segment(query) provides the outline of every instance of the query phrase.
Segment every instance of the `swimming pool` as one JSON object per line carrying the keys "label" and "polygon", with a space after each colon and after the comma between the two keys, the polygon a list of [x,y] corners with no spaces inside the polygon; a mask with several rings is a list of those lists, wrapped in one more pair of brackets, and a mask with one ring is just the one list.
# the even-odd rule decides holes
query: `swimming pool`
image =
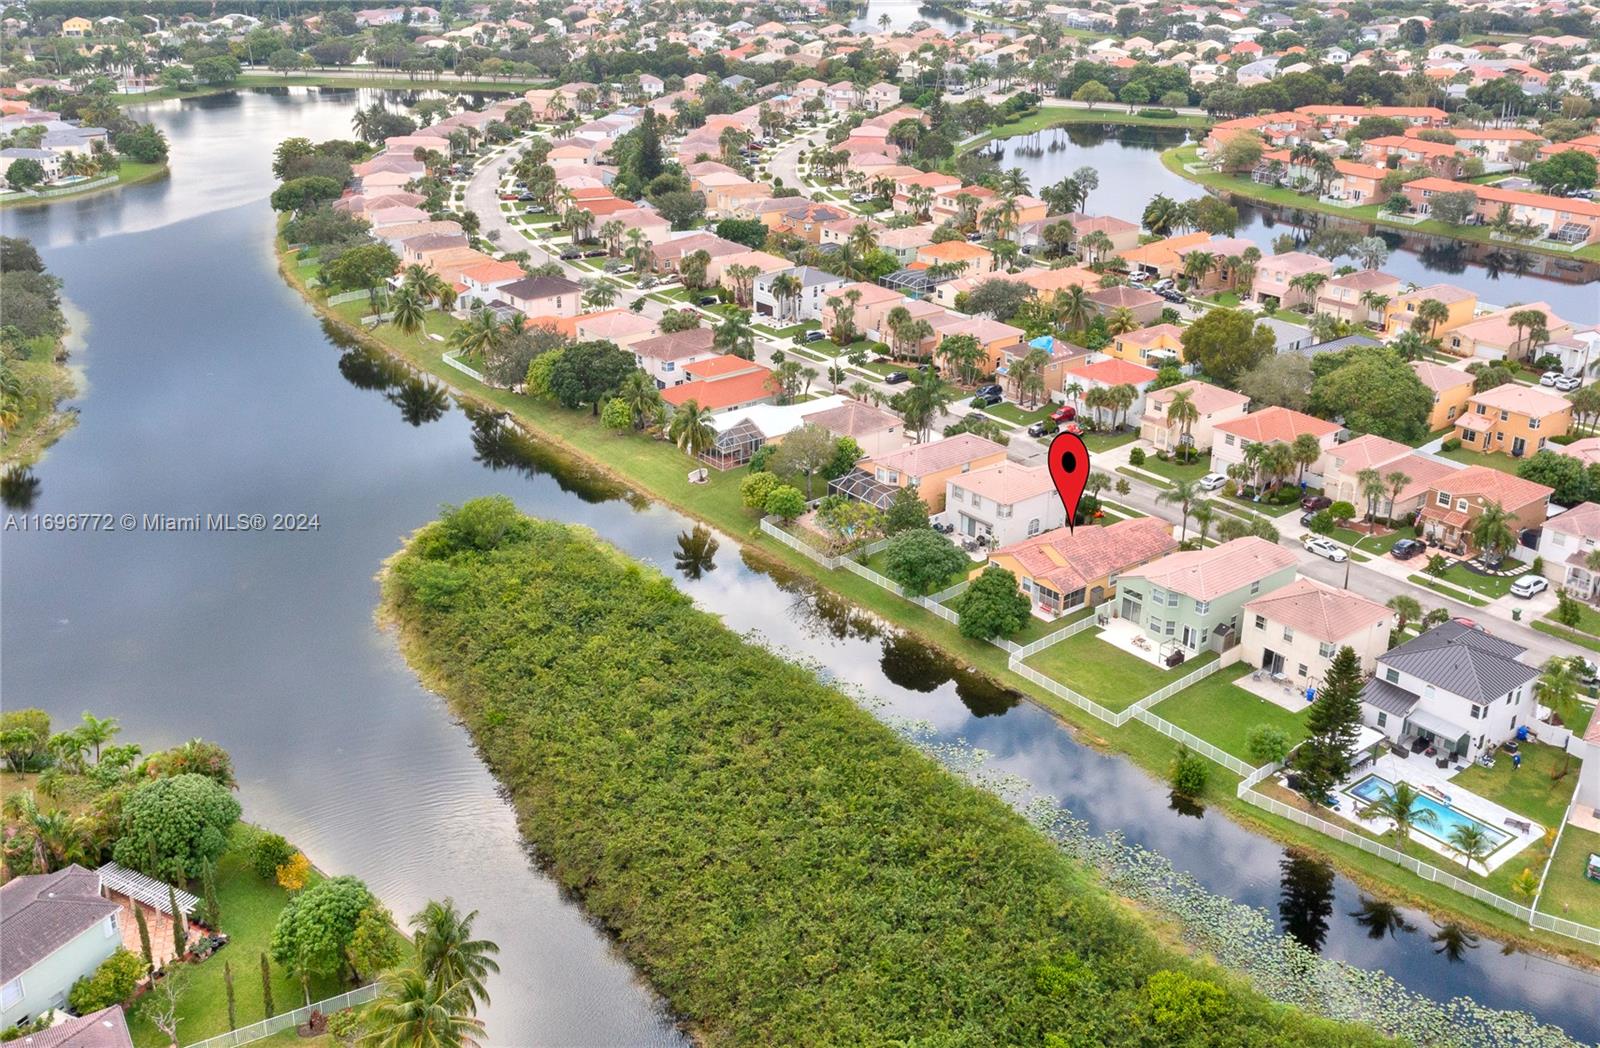
{"label": "swimming pool", "polygon": [[[1513,835],[1466,814],[1419,790],[1416,807],[1430,811],[1437,821],[1434,825],[1426,826],[1413,824],[1414,831],[1429,836],[1447,847],[1451,847],[1451,837],[1457,826],[1475,825],[1483,829],[1489,855],[1514,839]],[[1367,805],[1383,796],[1393,796],[1394,784],[1373,773],[1352,786],[1345,792]]]}

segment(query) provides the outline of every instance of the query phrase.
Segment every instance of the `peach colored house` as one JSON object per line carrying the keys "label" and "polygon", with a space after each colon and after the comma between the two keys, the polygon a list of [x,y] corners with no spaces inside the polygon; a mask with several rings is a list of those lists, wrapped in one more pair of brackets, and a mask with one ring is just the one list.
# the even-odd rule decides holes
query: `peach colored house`
{"label": "peach colored house", "polygon": [[[873,484],[863,487],[872,493],[867,500],[885,509],[895,489],[912,487],[927,505],[930,513],[941,513],[945,507],[947,480],[1006,461],[1006,447],[972,434],[960,434],[953,437],[936,440],[865,458],[857,464],[857,469],[868,476]],[[830,490],[848,491],[860,499],[853,476],[848,474],[830,485]]]}
{"label": "peach colored house", "polygon": [[1374,307],[1375,299],[1391,300],[1400,293],[1403,285],[1398,277],[1376,270],[1361,270],[1354,273],[1333,277],[1317,292],[1315,310],[1355,324],[1380,325],[1383,315],[1381,305]]}
{"label": "peach colored house", "polygon": [[1167,362],[1182,362],[1181,328],[1173,324],[1163,323],[1115,336],[1111,346],[1104,351],[1123,361],[1149,367],[1158,367]]}
{"label": "peach colored house", "polygon": [[1531,337],[1532,329],[1525,327],[1519,329],[1512,322],[1512,317],[1519,313],[1531,311],[1543,314],[1546,326],[1546,342],[1563,340],[1573,333],[1573,326],[1558,316],[1547,303],[1540,301],[1503,309],[1477,317],[1450,331],[1442,340],[1446,351],[1455,355],[1483,360],[1521,360],[1537,354],[1537,349]]}
{"label": "peach colored house", "polygon": [[1308,482],[1320,486],[1328,452],[1333,448],[1341,427],[1335,423],[1278,406],[1272,406],[1230,421],[1217,424],[1214,428],[1216,436],[1212,449],[1211,470],[1226,475],[1228,465],[1244,462],[1244,450],[1252,444],[1278,442],[1292,444],[1299,435],[1309,433],[1316,437],[1324,452],[1318,462],[1307,468],[1305,477]]}
{"label": "peach colored house", "polygon": [[1488,466],[1472,466],[1442,475],[1434,481],[1424,501],[1418,527],[1426,535],[1452,547],[1465,546],[1471,549],[1471,525],[1490,503],[1497,504],[1516,519],[1511,525],[1515,531],[1541,527],[1545,522],[1552,489]]}
{"label": "peach colored house", "polygon": [[972,274],[992,272],[995,267],[992,252],[980,245],[959,240],[923,246],[916,252],[916,262],[928,267],[938,265],[961,266],[963,273]]}
{"label": "peach colored house", "polygon": [[1433,395],[1433,405],[1428,422],[1429,432],[1437,432],[1452,425],[1455,419],[1467,409],[1467,402],[1473,391],[1474,376],[1464,371],[1427,361],[1413,361],[1410,365],[1422,383]]}
{"label": "peach colored house", "polygon": [[1319,274],[1331,279],[1333,272],[1333,262],[1305,252],[1294,251],[1263,258],[1258,266],[1252,292],[1253,301],[1260,303],[1269,298],[1277,299],[1281,308],[1289,309],[1313,299],[1301,288],[1290,286],[1294,280],[1312,274]]}
{"label": "peach colored house", "polygon": [[1195,449],[1202,452],[1213,448],[1215,427],[1219,424],[1244,418],[1251,400],[1245,395],[1197,380],[1190,380],[1178,385],[1147,393],[1145,411],[1141,420],[1140,437],[1159,451],[1175,452],[1182,444],[1183,428],[1169,419],[1167,411],[1177,391],[1187,391],[1200,416],[1189,425],[1189,436]]}
{"label": "peach colored house", "polygon": [[1440,336],[1471,321],[1478,301],[1475,293],[1449,284],[1436,284],[1397,295],[1383,307],[1382,333],[1397,334],[1410,329],[1423,303],[1432,300],[1444,304],[1449,316],[1437,325],[1434,334]]}
{"label": "peach colored house", "polygon": [[[884,318],[894,306],[908,302],[901,293],[869,282],[855,282],[835,289],[829,297],[829,301],[836,299],[846,302],[853,291],[859,297],[854,306],[853,324],[858,332],[875,333],[882,329]],[[835,310],[826,300],[822,310],[821,320],[823,331],[831,331],[836,321]]]}
{"label": "peach colored house", "polygon": [[1395,627],[1396,613],[1376,601],[1308,579],[1299,579],[1245,603],[1241,632],[1244,664],[1290,676],[1301,687],[1314,686],[1326,676],[1336,652],[1349,646],[1359,659],[1364,675],[1373,672],[1378,658],[1388,650],[1390,631]]}
{"label": "peach colored house", "polygon": [[1516,458],[1534,454],[1545,447],[1548,439],[1568,433],[1572,418],[1572,403],[1564,397],[1541,388],[1509,383],[1468,397],[1468,410],[1456,420],[1456,437],[1461,440],[1464,448],[1485,453],[1504,453]]}

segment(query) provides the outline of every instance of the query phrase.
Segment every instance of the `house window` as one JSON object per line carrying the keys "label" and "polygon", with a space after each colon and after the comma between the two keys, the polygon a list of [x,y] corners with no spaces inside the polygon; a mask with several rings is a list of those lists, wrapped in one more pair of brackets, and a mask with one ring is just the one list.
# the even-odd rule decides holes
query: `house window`
{"label": "house window", "polygon": [[106,916],[102,923],[104,936],[110,938],[116,934],[116,923],[115,914]]}
{"label": "house window", "polygon": [[1152,618],[1150,621],[1150,629],[1152,633],[1159,636],[1163,631],[1163,623],[1161,619]]}
{"label": "house window", "polygon": [[1476,413],[1480,415],[1486,414],[1486,405],[1480,403],[1476,405]]}
{"label": "house window", "polygon": [[1210,602],[1196,600],[1195,605],[1195,611],[1199,614],[1203,615],[1209,612],[1210,606]]}
{"label": "house window", "polygon": [[1165,624],[1164,634],[1169,637],[1174,635],[1176,630],[1176,621],[1167,621]]}
{"label": "house window", "polygon": [[1293,631],[1291,627],[1285,626],[1282,632],[1282,639],[1285,641],[1292,641],[1294,636]]}
{"label": "house window", "polygon": [[1170,608],[1175,608],[1179,606],[1180,602],[1180,595],[1174,591],[1169,591],[1166,596],[1166,606]]}
{"label": "house window", "polygon": [[1391,668],[1385,668],[1385,680],[1390,683],[1398,683],[1400,676],[1399,672],[1395,669]]}
{"label": "house window", "polygon": [[1304,678],[1308,677],[1308,668],[1306,664],[1299,664],[1298,666],[1297,673],[1299,677]]}
{"label": "house window", "polygon": [[1010,518],[1013,514],[1013,507],[1010,505],[997,505],[996,514],[998,518]]}
{"label": "house window", "polygon": [[1540,427],[1541,420],[1537,418],[1530,418],[1529,423],[1529,429],[1534,430],[1539,429]]}
{"label": "house window", "polygon": [[663,362],[662,368],[663,372],[668,373],[675,371],[675,362],[671,361]]}
{"label": "house window", "polygon": [[1031,518],[1028,524],[1027,531],[1027,535],[1031,537],[1038,534],[1041,528],[1041,522],[1039,518]]}
{"label": "house window", "polygon": [[1153,606],[1163,606],[1166,602],[1166,595],[1165,591],[1157,588],[1152,588],[1150,598]]}
{"label": "house window", "polygon": [[1473,704],[1470,709],[1470,717],[1473,719],[1481,719],[1483,711],[1483,708],[1479,705]]}
{"label": "house window", "polygon": [[1256,615],[1254,618],[1254,628],[1264,630],[1266,623],[1264,616],[1260,615]]}
{"label": "house window", "polygon": [[1476,443],[1476,434],[1470,430],[1462,430],[1462,438],[1464,442],[1471,443]]}
{"label": "house window", "polygon": [[9,1008],[20,1002],[24,995],[23,978],[20,976],[0,988],[0,1007]]}
{"label": "house window", "polygon": [[965,494],[962,488],[951,488],[951,496],[954,501],[961,502],[965,502]]}
{"label": "house window", "polygon": [[971,501],[972,507],[976,510],[981,510],[982,506],[982,497],[974,493]]}
{"label": "house window", "polygon": [[1458,499],[1456,503],[1456,509],[1462,512],[1466,512],[1468,508],[1467,500],[1463,498],[1464,499]]}
{"label": "house window", "polygon": [[1335,653],[1334,644],[1323,642],[1319,644],[1319,656],[1326,658],[1332,657]]}
{"label": "house window", "polygon": [[1377,711],[1376,722],[1377,727],[1382,728],[1386,726],[1387,716],[1386,712],[1382,711]]}
{"label": "house window", "polygon": [[1260,590],[1260,581],[1256,581],[1251,584],[1249,592],[1253,595],[1258,594]]}
{"label": "house window", "polygon": [[1450,504],[1450,495],[1446,492],[1440,491],[1436,497],[1436,503],[1439,507],[1448,508]]}
{"label": "house window", "polygon": [[1235,443],[1235,438],[1233,434],[1225,434],[1225,444],[1232,447]]}

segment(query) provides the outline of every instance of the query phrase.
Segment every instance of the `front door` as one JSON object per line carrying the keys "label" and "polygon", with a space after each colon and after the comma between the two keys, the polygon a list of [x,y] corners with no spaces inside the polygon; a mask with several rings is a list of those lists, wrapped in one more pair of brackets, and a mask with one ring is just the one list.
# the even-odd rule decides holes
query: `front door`
{"label": "front door", "polygon": [[1526,440],[1522,437],[1517,437],[1513,440],[1511,454],[1515,457],[1519,457],[1524,454],[1526,446]]}
{"label": "front door", "polygon": [[1128,596],[1124,596],[1121,605],[1121,618],[1135,622],[1139,621],[1141,606],[1140,601]]}
{"label": "front door", "polygon": [[1185,625],[1182,630],[1182,642],[1183,646],[1192,650],[1197,649],[1198,633],[1192,626]]}

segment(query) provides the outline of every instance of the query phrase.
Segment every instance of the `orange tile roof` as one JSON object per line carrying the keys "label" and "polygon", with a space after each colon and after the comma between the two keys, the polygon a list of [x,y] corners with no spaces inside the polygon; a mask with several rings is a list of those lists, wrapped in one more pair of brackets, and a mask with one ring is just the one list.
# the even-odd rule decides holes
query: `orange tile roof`
{"label": "orange tile roof", "polygon": [[1020,567],[1037,581],[1044,582],[1064,594],[1084,588],[1093,581],[1121,573],[1178,548],[1168,523],[1153,517],[1134,517],[1105,527],[1087,526],[1075,529],[1058,528],[995,551],[990,556],[1009,555],[1015,557]]}
{"label": "orange tile roof", "polygon": [[1147,402],[1152,405],[1165,405],[1171,401],[1175,392],[1183,389],[1192,392],[1191,401],[1203,416],[1236,407],[1247,407],[1251,401],[1245,395],[1197,380],[1191,380],[1147,394]]}
{"label": "orange tile roof", "polygon": [[1383,605],[1350,592],[1338,590],[1311,579],[1299,579],[1243,605],[1246,611],[1263,616],[1274,623],[1290,627],[1321,641],[1336,644],[1380,623],[1390,623],[1395,614]]}
{"label": "orange tile roof", "polygon": [[684,371],[700,379],[714,379],[755,369],[768,370],[762,365],[731,354],[723,354],[686,365]]}
{"label": "orange tile roof", "polygon": [[763,370],[720,379],[691,381],[662,391],[663,400],[676,408],[692,400],[701,408],[715,411],[759,402],[775,395],[770,382],[770,372]]}
{"label": "orange tile roof", "polygon": [[1539,387],[1525,386],[1512,382],[1470,396],[1468,400],[1469,406],[1481,404],[1490,409],[1516,413],[1541,418],[1571,409],[1571,402],[1564,397]]}
{"label": "orange tile roof", "polygon": [[1288,549],[1254,536],[1246,536],[1212,548],[1171,554],[1132,573],[1151,583],[1203,601],[1226,595],[1297,563],[1296,555]]}
{"label": "orange tile roof", "polygon": [[1097,363],[1076,365],[1067,369],[1067,373],[1107,386],[1130,384],[1136,386],[1153,380],[1159,376],[1156,370],[1115,358],[1108,358]]}
{"label": "orange tile roof", "polygon": [[1320,438],[1337,433],[1340,428],[1337,424],[1282,407],[1272,406],[1240,418],[1217,424],[1216,429],[1255,442],[1267,442],[1280,441],[1290,444],[1300,433],[1312,433]]}
{"label": "orange tile roof", "polygon": [[1458,388],[1463,385],[1470,385],[1475,381],[1474,376],[1464,371],[1427,361],[1414,361],[1409,364],[1425,387],[1436,393]]}
{"label": "orange tile roof", "polygon": [[1552,488],[1529,481],[1491,467],[1471,466],[1437,478],[1430,491],[1429,505],[1436,504],[1436,493],[1442,491],[1453,497],[1476,496],[1499,503],[1506,510],[1514,513],[1521,508],[1536,502],[1547,500],[1553,492]]}

